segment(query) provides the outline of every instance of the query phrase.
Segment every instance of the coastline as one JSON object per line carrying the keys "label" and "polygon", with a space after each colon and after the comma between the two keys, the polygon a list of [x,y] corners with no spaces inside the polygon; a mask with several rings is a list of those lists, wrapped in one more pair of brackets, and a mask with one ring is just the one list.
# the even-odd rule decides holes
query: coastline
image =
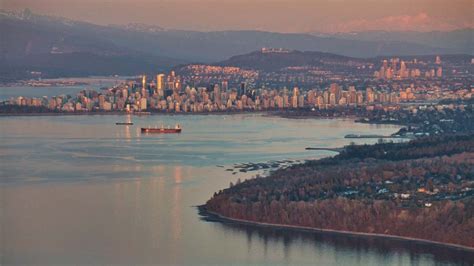
{"label": "coastline", "polygon": [[236,224],[259,227],[263,227],[279,229],[286,229],[307,232],[319,233],[334,234],[349,235],[361,237],[373,237],[391,239],[433,245],[455,249],[468,252],[474,253],[474,247],[471,247],[457,244],[447,243],[424,239],[418,238],[385,234],[375,233],[368,233],[351,231],[328,229],[310,227],[293,225],[278,224],[259,222],[241,219],[227,217],[215,212],[207,210],[206,205],[200,205],[196,206],[199,214],[203,219],[207,219],[207,221]]}
{"label": "coastline", "polygon": [[30,116],[71,116],[80,115],[78,116],[85,115],[123,115],[142,116],[163,115],[167,115],[171,116],[176,115],[223,115],[246,114],[260,114],[265,113],[270,111],[238,111],[216,112],[182,112],[178,113],[172,112],[151,112],[147,114],[120,112],[115,112],[48,112],[40,113],[42,112],[34,113],[0,113],[0,117],[7,117]]}
{"label": "coastline", "polygon": [[128,115],[139,116],[162,115],[171,115],[169,116],[178,115],[223,115],[246,114],[260,114],[266,117],[277,117],[289,119],[356,119],[359,117],[355,115],[335,116],[305,116],[301,117],[293,116],[286,116],[280,113],[279,110],[273,110],[235,110],[223,111],[201,112],[157,112],[153,111],[146,114],[132,113],[120,111],[102,111],[80,112],[11,112],[0,112],[0,117],[4,117],[33,116],[64,116],[87,115]]}

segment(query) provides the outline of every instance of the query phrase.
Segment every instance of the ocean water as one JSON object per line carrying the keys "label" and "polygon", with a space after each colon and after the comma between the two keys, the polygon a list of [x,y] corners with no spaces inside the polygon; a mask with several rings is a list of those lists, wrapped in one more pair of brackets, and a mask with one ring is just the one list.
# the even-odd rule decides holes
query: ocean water
{"label": "ocean water", "polygon": [[[333,155],[331,151],[306,151],[305,147],[340,147],[354,140],[344,139],[345,134],[389,134],[398,130],[397,126],[357,124],[350,120],[304,119],[296,120],[250,114],[240,115],[166,115],[132,116],[134,126],[116,126],[115,122],[127,121],[127,116],[100,115],[21,117],[0,117],[0,226],[0,264],[98,264],[213,265],[451,265],[472,263],[473,254],[447,248],[405,241],[269,229],[203,221],[194,206],[205,203],[215,191],[228,187],[229,183],[268,172],[259,171],[241,172],[234,166],[245,163],[274,163],[286,160],[296,161]],[[176,123],[182,124],[183,134],[145,135],[140,133],[140,126],[172,125]],[[377,139],[355,139],[361,143],[372,143]]]}
{"label": "ocean water", "polygon": [[27,97],[35,97],[40,98],[44,96],[51,97],[61,95],[68,95],[75,96],[79,92],[86,89],[94,89],[98,91],[102,87],[108,87],[113,86],[127,79],[133,77],[87,77],[83,78],[72,78],[50,79],[50,81],[57,81],[59,80],[84,82],[88,84],[85,84],[69,86],[48,86],[42,87],[20,86],[21,85],[13,86],[0,86],[0,101],[3,101],[20,96]]}

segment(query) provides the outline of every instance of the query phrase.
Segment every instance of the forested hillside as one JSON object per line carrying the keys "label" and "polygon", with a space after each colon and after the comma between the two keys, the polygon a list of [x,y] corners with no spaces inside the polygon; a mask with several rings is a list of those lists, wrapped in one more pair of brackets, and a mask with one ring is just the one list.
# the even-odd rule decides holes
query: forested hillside
{"label": "forested hillside", "polygon": [[359,232],[385,234],[417,238],[474,247],[474,135],[465,135],[423,138],[407,143],[395,144],[391,143],[345,147],[345,151],[334,157],[306,163],[279,170],[264,178],[256,178],[241,182],[215,194],[204,206],[208,210],[227,217],[259,222]]}

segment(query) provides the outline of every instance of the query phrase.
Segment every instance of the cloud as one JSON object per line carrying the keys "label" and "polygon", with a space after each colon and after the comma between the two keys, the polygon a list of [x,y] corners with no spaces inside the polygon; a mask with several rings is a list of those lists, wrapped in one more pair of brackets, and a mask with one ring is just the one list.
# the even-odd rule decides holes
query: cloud
{"label": "cloud", "polygon": [[432,30],[448,31],[461,28],[474,27],[474,22],[468,22],[455,24],[446,22],[439,19],[435,19],[424,12],[421,12],[415,15],[408,15],[388,16],[370,20],[366,19],[357,19],[341,23],[331,24],[327,29],[328,32],[342,32],[365,31],[375,30],[398,31],[434,31]]}

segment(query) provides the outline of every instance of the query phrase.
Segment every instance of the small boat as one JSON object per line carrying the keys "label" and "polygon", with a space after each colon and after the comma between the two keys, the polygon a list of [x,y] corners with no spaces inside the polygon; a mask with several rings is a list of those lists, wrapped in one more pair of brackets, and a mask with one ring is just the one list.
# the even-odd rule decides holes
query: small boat
{"label": "small boat", "polygon": [[134,124],[131,119],[131,116],[129,115],[127,115],[127,117],[124,122],[117,122],[114,124],[119,125],[132,125]]}
{"label": "small boat", "polygon": [[166,128],[162,126],[160,128],[154,127],[156,128],[151,127],[141,128],[141,132],[144,133],[159,133],[163,134],[172,133],[181,133],[182,130],[179,124],[177,124],[174,128],[170,128],[169,126]]}

